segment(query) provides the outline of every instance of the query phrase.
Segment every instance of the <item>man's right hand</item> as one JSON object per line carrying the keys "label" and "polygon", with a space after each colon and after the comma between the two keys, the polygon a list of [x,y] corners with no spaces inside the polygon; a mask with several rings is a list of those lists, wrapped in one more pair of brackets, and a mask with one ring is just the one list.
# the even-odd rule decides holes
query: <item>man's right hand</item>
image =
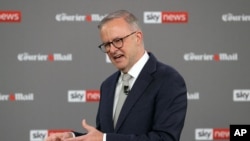
{"label": "man's right hand", "polygon": [[71,132],[66,132],[62,133],[54,133],[47,137],[44,141],[63,141],[65,139],[72,138],[73,137],[73,133]]}

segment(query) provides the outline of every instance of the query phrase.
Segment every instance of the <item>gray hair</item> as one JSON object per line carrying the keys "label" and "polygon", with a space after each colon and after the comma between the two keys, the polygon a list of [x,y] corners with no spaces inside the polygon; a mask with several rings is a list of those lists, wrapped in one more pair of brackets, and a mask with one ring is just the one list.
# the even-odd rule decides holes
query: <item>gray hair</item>
{"label": "gray hair", "polygon": [[101,20],[99,24],[98,25],[98,29],[101,29],[105,23],[114,19],[121,18],[122,18],[130,25],[132,29],[137,30],[141,30],[140,25],[139,27],[138,19],[131,13],[125,10],[119,10],[114,12],[113,12],[109,14]]}

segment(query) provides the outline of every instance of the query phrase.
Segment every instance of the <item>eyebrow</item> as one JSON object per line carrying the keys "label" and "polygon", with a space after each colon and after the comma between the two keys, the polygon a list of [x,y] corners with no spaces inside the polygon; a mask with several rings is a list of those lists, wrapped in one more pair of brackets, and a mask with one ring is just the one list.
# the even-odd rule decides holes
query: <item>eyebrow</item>
{"label": "eyebrow", "polygon": [[123,37],[117,37],[113,38],[111,41],[103,42],[103,44],[105,44],[110,43],[117,39],[121,39]]}

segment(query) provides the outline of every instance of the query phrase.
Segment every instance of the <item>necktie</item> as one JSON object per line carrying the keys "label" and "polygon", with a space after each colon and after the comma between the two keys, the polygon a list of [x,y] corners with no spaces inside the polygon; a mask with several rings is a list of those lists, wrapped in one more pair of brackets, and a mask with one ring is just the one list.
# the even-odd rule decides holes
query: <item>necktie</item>
{"label": "necktie", "polygon": [[119,115],[121,110],[125,100],[126,100],[127,95],[129,91],[129,79],[133,78],[128,74],[123,74],[122,79],[122,87],[119,93],[119,97],[116,107],[114,117],[114,126],[115,128]]}

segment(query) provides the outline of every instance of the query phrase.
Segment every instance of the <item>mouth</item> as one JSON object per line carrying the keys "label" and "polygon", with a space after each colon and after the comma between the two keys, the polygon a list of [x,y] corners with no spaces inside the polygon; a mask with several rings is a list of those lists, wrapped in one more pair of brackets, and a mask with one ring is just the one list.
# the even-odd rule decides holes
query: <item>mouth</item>
{"label": "mouth", "polygon": [[113,58],[114,61],[120,61],[120,59],[121,59],[125,56],[121,54],[116,54],[118,55],[114,55]]}

